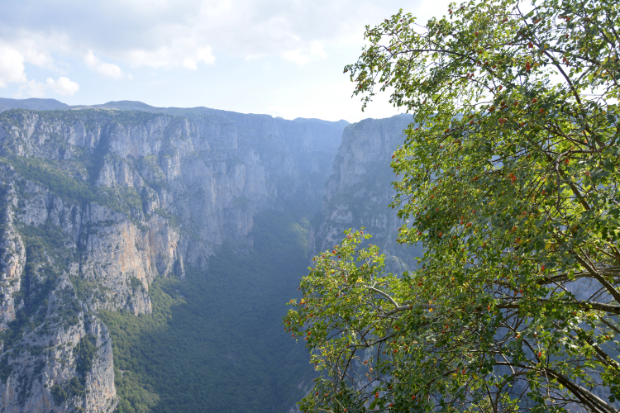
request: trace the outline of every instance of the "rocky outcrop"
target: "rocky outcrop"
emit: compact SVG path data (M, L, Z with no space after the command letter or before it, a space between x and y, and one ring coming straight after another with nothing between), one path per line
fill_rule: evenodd
M9 185L4 188L4 195L5 203L2 213L3 217L2 234L0 241L0 299L1 303L0 308L0 330L6 329L9 322L15 320L15 302L14 297L19 294L21 286L21 277L23 272L26 259L24 246L21 237L15 227L15 220L14 207L17 206L18 200L13 186Z
M1 411L54 412L76 411L97 412L112 412L117 403L114 382L113 359L111 343L106 327L97 319L85 317L83 312L77 315L75 324L67 324L67 319L60 323L50 319L45 331L34 330L25 335L18 346L14 346L3 354L3 368L10 368L10 373L4 377L0 387L1 394L0 407ZM54 307L72 305L62 294L72 294L71 286L59 288L50 294L49 318L53 319L51 313L58 310Z
M282 208L284 203L295 203L301 208L319 204L331 162L336 152L344 124L302 119L287 121L262 115L245 115L204 109L176 117L166 113L92 109L56 112L6 111L0 114L0 199L2 226L0 261L0 369L0 412L111 412L117 405L111 345L107 330L95 313L100 310L124 310L136 314L152 312L148 286L158 276L184 277L186 265L205 268L218 247L226 243L242 251L252 248L253 217L261 210Z
M341 145L334 160L331 174L327 182L321 214L315 221L310 230L309 251L311 255L330 248L342 240L344 230L365 227L365 231L374 237L369 242L378 246L387 257L386 270L394 272L401 272L416 265L415 259L421 252L420 248L403 246L396 243L397 234L402 222L398 217L395 210L388 207L395 194L391 182L398 180L390 166L392 153L404 142L404 130L413 121L410 115L399 115L386 119L369 119L348 126L344 129Z
M103 412L112 411L117 404L114 377L111 342L106 328L78 299L75 288L71 280L71 264L66 261L73 253L62 239L47 240L39 238L31 231L20 230L23 235L15 234L13 242L22 252L27 244L26 254L13 251L14 262L21 260L26 263L20 268L19 289L8 300L5 294L3 309L13 306L13 310L2 314L5 327L2 337L0 361L0 412L61 412L78 410ZM56 247L44 245L50 241L59 242ZM5 258L11 251L5 249ZM9 187L8 193L9 199L12 191ZM62 263L70 264L62 269Z

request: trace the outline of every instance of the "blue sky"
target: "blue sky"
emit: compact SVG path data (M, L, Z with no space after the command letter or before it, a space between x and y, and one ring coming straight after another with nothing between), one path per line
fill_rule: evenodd
M381 96L363 113L358 98L351 98L353 86L342 72L345 64L355 62L363 45L364 26L377 24L402 8L413 13L424 23L429 17L445 15L449 0L382 1L354 0L97 0L0 0L0 96L14 98L43 97L56 99L69 104L94 104L117 100L138 100L155 106L206 107L249 113L263 113L286 118L311 117L329 120L345 119L352 122L370 117L381 118L399 113L388 102L388 96Z

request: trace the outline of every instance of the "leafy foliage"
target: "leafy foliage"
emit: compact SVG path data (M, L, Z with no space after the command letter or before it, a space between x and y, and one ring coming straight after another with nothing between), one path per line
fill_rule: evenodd
M96 186L94 180L81 180L78 173L72 174L73 169L90 169L91 176L97 176L105 158L101 154L103 150L98 150L91 157L85 156L81 161L68 165L66 161L55 161L42 158L26 158L20 157L0 158L0 161L9 163L24 177L29 180L43 185L62 199L81 204L93 202L106 206L112 210L124 213L131 218L134 212L142 209L142 199L134 187L124 187L112 188ZM141 225L138 221L133 220L136 224Z
M84 385L87 374L91 371L93 362L96 355L97 348L96 343L96 337L92 335L87 335L82 337L73 351L76 359L76 373L80 378L80 382Z
M0 361L0 379L3 384L5 384L12 371L12 367L8 362L8 356L4 356Z
M30 180L44 184L53 192L63 199L74 200L81 202L91 202L96 201L98 197L93 191L89 184L78 180L70 176L53 162L40 158L30 158L12 157L4 160L11 164L17 171L22 176Z
M62 388L62 386L58 384L54 384L51 389L51 393L54 400L55 404L60 405L61 405L68 399L68 395L66 391Z
M347 66L366 106L377 89L394 88L391 101L415 114L404 144L394 153L392 167L401 179L393 184L398 192L393 205L405 221L398 238L401 243L423 243L426 251L419 270L397 276L382 273L382 259L375 247L358 249L363 235L351 232L339 246L315 258L317 264L301 284L304 297L284 320L295 336L305 336L317 367L325 372L314 392L300 403L304 411L367 411L373 409L403 411L562 411L579 408L596 412L613 412L620 385L616 315L620 314L620 280L618 164L620 131L618 100L620 4L605 0L535 1L530 7L511 0L484 0L450 6L449 16L418 26L412 16L400 13L365 33L370 43L356 64Z

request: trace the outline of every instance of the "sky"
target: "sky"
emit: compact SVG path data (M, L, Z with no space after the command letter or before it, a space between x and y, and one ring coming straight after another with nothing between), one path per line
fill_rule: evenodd
M445 15L449 0L104 0L0 0L0 97L25 99L30 97L53 98L71 105L87 105L123 100L141 101L154 106L196 107L200 106L246 113L261 113L291 119L299 117L355 122L367 118L385 118L401 112L389 104L389 95L379 95L363 113L359 97L351 97L354 86L343 72L344 65L356 62L364 44L364 25L376 25L402 8L425 22L431 17Z

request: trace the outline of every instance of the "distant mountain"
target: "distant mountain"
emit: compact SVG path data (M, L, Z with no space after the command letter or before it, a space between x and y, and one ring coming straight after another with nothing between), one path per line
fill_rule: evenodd
M55 110L107 109L125 110L129 110L154 113L162 113L174 116L192 117L217 114L218 115L247 116L241 113L202 107L185 108L173 107L155 107L139 101L111 101L103 104L87 105L77 105L71 106L53 99L42 99L36 98L22 99L0 98L0 112L11 109L23 109L40 111ZM311 122L315 125L325 122L324 120L308 118L296 118L292 122L303 122L307 123ZM344 120L331 123L343 128L350 123ZM251 116L262 116L268 118L273 118L272 116L261 114L247 114ZM279 119L283 120L285 119L277 117L273 119Z
M92 107L97 108L112 108L122 110L134 110L150 112L160 112L163 108L154 107L145 103L137 101L129 101L126 100L122 101L113 101L102 104L92 105Z
M0 98L0 112L11 109L22 109L42 111L45 110L65 110L70 109L70 106L54 99L44 99L36 98L20 99Z

